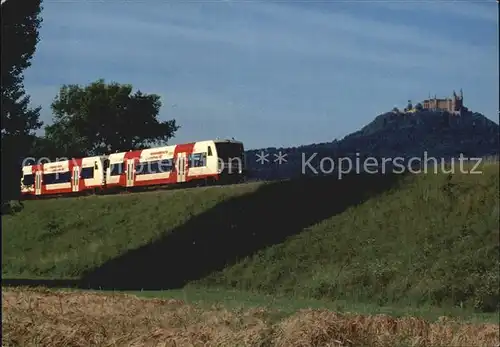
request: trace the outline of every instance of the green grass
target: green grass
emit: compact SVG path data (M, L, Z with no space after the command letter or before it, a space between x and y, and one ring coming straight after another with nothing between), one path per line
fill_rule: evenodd
M212 288L196 288L191 286L183 289L158 291L115 291L83 290L85 292L94 292L108 295L119 294L129 294L144 298L177 299L189 304L208 309L214 306L221 306L230 310L242 310L254 308L264 308L274 316L277 320L293 314L302 309L326 309L341 313L350 313L368 315L382 314L397 317L411 316L423 318L430 322L436 321L443 316L451 317L455 320L470 323L498 323L498 313L479 313L457 308L438 308L430 306L424 306L417 308L398 306L380 306L373 303L359 303L343 300L324 300L296 297L270 295L232 290ZM62 291L71 291L78 292L82 290L65 288Z
M398 303L413 306L428 305L448 307L466 307L480 311L498 311L499 299L498 287L499 279L499 240L498 167L487 167L483 175L455 175L448 183L446 175L431 175L407 178L404 188L386 193L321 222L280 244L266 249L223 270L200 280L198 284L228 286L244 290L256 290L268 293L278 292L285 294L327 299L343 298L348 300L376 302L382 305Z
M269 295L233 290L222 290L214 288L195 288L191 287L180 290L130 292L128 293L143 297L168 298L180 299L188 303L204 306L221 305L228 308L241 308L264 307L274 311L279 311L283 315L290 315L301 309L311 308L316 309L328 309L342 313L353 313L370 315L377 314L386 314L394 317L411 316L418 316L433 322L442 316L454 317L456 319L471 322L487 322L498 323L498 313L478 313L458 308L438 308L430 306L415 308L400 306L380 306L374 303L363 303L344 300L323 300L298 297Z
M169 295L200 293L200 288L214 295L228 296L228 290L236 290L234 302L244 301L241 296L260 298L265 294L281 297L278 307L317 305L360 312L412 312L435 315L446 314L469 316L475 313L499 312L499 238L498 165L485 165L481 175L453 174L433 174L401 177L353 176L337 181L327 178L266 184L260 183L232 186L145 193L121 196L107 196L27 202L23 210L13 215L3 217L3 278L81 278L83 286L137 291L142 288L152 290L148 295L163 295L157 289L187 286L184 291L168 291ZM269 299L250 299L265 303Z
M11 216L3 216L2 221L3 261L2 276L12 278L78 278L86 269L90 269L118 256L127 250L146 244L168 233L203 211L209 210L229 197L236 196L255 191L257 184L235 186L149 192L116 196L94 196L36 201L25 201L23 211Z

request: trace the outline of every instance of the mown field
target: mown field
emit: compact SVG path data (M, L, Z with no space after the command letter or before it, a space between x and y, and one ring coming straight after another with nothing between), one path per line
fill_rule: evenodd
M306 313L315 317L351 311L364 314L386 312L397 320L408 314L431 319L429 325L442 315L477 321L496 322L499 310L499 192L498 164L482 166L482 174L370 175L351 175L339 180L332 178L318 178L290 181L150 192L116 196L99 196L26 202L22 210L2 217L3 281L12 285L42 284L54 287L129 291L140 295L168 297L183 293L194 293L203 301L203 292L226 296L236 293L241 300L269 295L283 303L271 305L260 299L256 305L246 305L240 311L249 312L263 305L271 311L296 302L294 309L287 311L290 318L306 307L323 308L328 313ZM273 332L282 321L266 323ZM22 293L27 297L33 295L43 297L55 294ZM273 345L281 343L272 333Z
M140 299L136 297L122 294L100 294L84 292L56 292L42 289L28 290L16 288L2 291L3 346L35 345L40 346L244 346L397 346L497 346L499 339L498 324L472 324L454 321L445 317L435 322L428 322L418 318L408 317L395 318L385 315L365 316L357 314L343 314L323 309L304 309L288 315L276 310L260 307L249 309L231 309L218 305L207 308L185 303L181 300Z

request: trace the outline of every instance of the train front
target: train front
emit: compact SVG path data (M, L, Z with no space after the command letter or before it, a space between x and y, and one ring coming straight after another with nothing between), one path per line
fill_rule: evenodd
M218 171L220 176L219 181L222 183L235 183L244 181L246 174L246 161L243 143L239 141L231 140L216 140L215 144L218 160Z

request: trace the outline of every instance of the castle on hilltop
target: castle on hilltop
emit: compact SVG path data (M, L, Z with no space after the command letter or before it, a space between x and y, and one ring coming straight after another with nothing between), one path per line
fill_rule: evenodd
M435 97L431 98L429 94L429 98L424 100L420 103L413 107L410 100L409 100L407 108L403 109L405 113L412 113L417 112L421 110L436 111L446 111L453 114L458 115L467 110L463 102L463 92L461 88L459 97L454 90L451 98L449 97L442 99Z
M436 97L427 99L422 102L423 109L437 111L447 111L451 113L459 113L464 108L463 101L463 92L461 88L460 93L458 97L454 90L453 93L452 98L439 99Z

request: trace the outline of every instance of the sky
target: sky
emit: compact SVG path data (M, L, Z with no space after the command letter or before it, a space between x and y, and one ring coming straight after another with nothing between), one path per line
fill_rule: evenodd
M25 72L25 86L33 105L42 107L41 118L47 124L52 123L50 104L63 84L86 85L102 77L107 82L129 83L143 92L159 94L163 104L159 116L161 120L175 119L180 128L169 144L231 137L244 142L246 149L297 146L340 139L372 121L378 115L395 107L404 108L409 100L415 103L430 96L446 97L463 88L465 105L498 123L499 90L497 5L494 0L444 1L361 1L269 0L173 1L161 0L101 1L79 0L64 1L44 0L39 43L30 68Z

